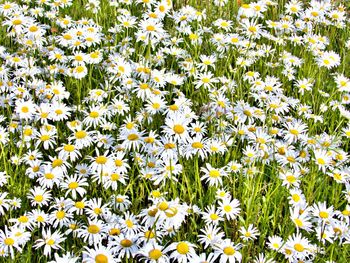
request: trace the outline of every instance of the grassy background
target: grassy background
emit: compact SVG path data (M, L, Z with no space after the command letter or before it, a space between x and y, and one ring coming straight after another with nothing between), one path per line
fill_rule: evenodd
M269 165L255 164L259 171L250 178L241 174L225 179L225 185L235 198L240 199L242 212L238 221L233 223L225 222L224 229L227 237L239 240L238 227L252 223L260 230L260 237L243 248L241 252L244 256L244 262L251 262L252 258L262 251L271 256L273 252L267 252L265 244L267 237L276 234L285 238L295 232L295 227L289 217L288 192L278 178L278 165L273 162ZM198 205L202 208L215 202L215 192L202 184L202 188L195 187L192 182L198 181L199 168L205 164L198 159L190 160L181 159L184 169L178 183L170 183L164 188L170 198L178 197L185 202ZM6 170L10 176L10 182L5 189L11 197L22 197L22 208L18 211L0 218L0 226L6 225L8 219L18 216L31 207L25 197L33 182L25 176L25 165L15 166L9 163L9 157L23 154L25 149L15 145L14 140L10 140L10 143L1 149L1 157L0 170ZM310 173L301 179L301 188L309 203L316 201L325 201L341 211L347 203L342 194L343 186L318 171L316 166L309 162ZM332 71L317 69L309 52L305 49L298 47L296 48L288 44L282 48L271 42L264 40L259 42L269 44L276 48L277 55L286 50L304 59L304 63L299 71L300 77L315 78L314 90L322 89L330 93L331 97L337 97L336 88L331 76ZM69 15L75 20L85 17L95 19L103 28L103 32L109 37L108 28L115 24L115 11L106 0L101 1L101 11L96 15L85 10L86 1L76 0L73 5L61 12L62 17ZM138 175L138 168L130 161L132 168L129 175L128 193L132 202L131 211L137 213L149 204L147 198L154 187L151 182L142 180ZM209 1L174 1L174 8L178 9L188 4L200 9L207 9L207 19L202 23L208 26L218 18L235 19L239 7L236 1L231 1L223 8L217 8ZM249 90L242 80L243 69L233 73L227 69L229 65L234 65L235 61L241 54L232 48L229 58L219 59L215 71L215 76L226 76L236 81L238 92L232 95L231 100L236 101L243 99L247 100ZM337 69L346 74L349 68L350 54L343 48L345 41L350 38L349 27L343 30L332 28L319 28L320 33L329 37L330 43L327 49L339 53L342 58L342 63ZM81 89L82 95L87 95L89 89L97 87L103 80L104 72L92 67L92 74L80 81L68 78L62 78L67 89L71 94L69 103L76 103L78 96L77 91ZM323 132L339 135L341 128L348 121L336 112L329 111L323 115L324 123L315 125L312 120L303 120L308 124L311 136ZM196 216L191 216L173 240L187 240L196 244L198 232L205 224ZM41 255L42 249L34 250L31 246L38 237L34 232L31 242L27 243L22 254L18 254L14 260L0 258L0 262L46 262L46 258ZM298 98L304 103L312 105L315 114L320 114L319 102L325 100L317 93L310 93L305 96L299 95L296 90L291 88L292 82L281 78L286 95ZM350 257L350 245L340 246L336 243L325 246L319 243L326 251L327 259L345 263ZM196 112L209 101L207 91L195 92L190 78L181 88L192 101ZM238 142L223 157L212 155L208 161L216 167L224 166L233 157L239 161L243 154L238 150L244 147L246 143ZM195 59L201 54L209 54L215 49L208 39L204 38L204 45L191 49L191 54ZM266 68L262 62L253 65L249 70L262 72L266 75L281 76L279 68ZM67 239L63 247L68 251L78 252L83 244L77 239ZM277 20L282 11L284 0L278 0L279 6L269 10L265 16L272 20ZM0 27L0 44L14 50L18 48L5 34L5 28ZM59 143L64 142L69 130L63 125L58 127L61 137L57 139ZM154 121L149 128L159 130L163 116L155 116ZM99 196L102 190L100 185L91 184L91 196ZM167 21L167 30L176 36L182 34L175 31L171 21ZM136 100L129 112L135 112L141 106L141 101ZM137 10L136 6L132 4L131 9L133 15L141 14L144 10ZM10 116L12 109L0 109L1 115ZM169 58L166 64L173 65L173 70L177 70L176 62ZM349 151L349 140L343 142L343 149ZM318 256L314 262L325 262L324 256ZM124 33L117 36L116 43L126 37ZM123 118L113 120L119 127L123 122ZM277 255L276 262L283 262L283 257ZM136 52L133 58L137 62L140 53ZM314 234L304 234L314 241ZM105 196L112 194L112 190L104 191ZM53 196L63 196L58 192L53 192ZM346 6L350 6L349 1L342 1ZM172 98L170 93L167 98L169 103ZM123 193L125 189L119 188L118 192ZM208 130L215 130L209 124ZM135 29L127 33L131 36ZM88 155L92 148L84 153ZM137 48L142 55L141 47Z

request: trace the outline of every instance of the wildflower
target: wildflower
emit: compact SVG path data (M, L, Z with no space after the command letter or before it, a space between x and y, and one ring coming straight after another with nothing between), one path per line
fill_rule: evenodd
M223 221L223 218L221 216L219 211L217 210L216 209L214 205L213 205L206 208L205 212L202 212L202 213L203 218L207 224L211 224L216 225L221 221Z
M88 224L80 229L77 230L77 234L79 238L80 236L84 242L88 242L89 244L90 245L99 243L102 239L106 232L106 227L101 220L96 219L94 220L89 220Z
M28 101L18 101L16 104L16 113L20 116L18 117L25 120L29 120L32 119L35 113L35 104L30 100L26 100Z
M67 179L62 182L61 183L61 187L66 190L66 196L68 196L71 192L73 199L76 199L78 193L81 197L86 193L86 189L83 188L87 186L88 186L87 179L77 175L72 176L67 177Z
M196 76L196 80L197 79L195 83L196 85L196 89L198 89L201 87L203 87L207 89L212 88L214 84L218 82L218 81L211 72L206 72L208 73L200 73Z
M169 261L169 259L165 253L163 252L164 248L163 247L159 245L147 243L145 247L141 249L139 254L145 258L146 262L149 262L155 263L157 262L161 263L165 263Z
M113 236L113 240L110 246L111 252L117 255L118 255L118 259L127 258L129 258L135 256L139 248L139 244L138 237L134 235L127 235L121 234L117 236Z
M206 248L210 246L212 246L221 242L221 241L224 236L224 234L221 230L221 228L215 225L211 224L205 226L205 228L200 231L204 234L200 234L198 235L200 244L203 244L204 248Z
M44 230L46 229L43 229L42 234L43 239L38 239L35 244L34 247L37 248L44 246L44 255L47 256L47 255L50 256L51 255L51 251L52 249L56 250L62 248L59 244L64 240L63 236L57 231L51 234L51 230L50 229Z
M0 230L0 250L3 251L4 254L8 254L8 252L11 256L11 258L14 258L14 255L15 249L19 251L20 253L22 250L22 249L18 242L18 239L13 232L6 227L5 227L4 231L2 230Z
M164 251L165 252L171 252L169 258L171 259L175 259L179 262L184 263L189 262L189 261L196 253L194 249L194 245L187 241L179 241L181 242L177 242L173 243L167 247Z
M252 225L254 224L251 224L247 227L249 228L241 227L240 230L241 235L240 237L245 241L253 240L256 239L259 234L259 232L257 228Z
M319 202L316 204L314 204L313 208L312 213L317 219L317 220L322 222L324 223L328 223L332 220L333 214L333 207L331 206L327 208L326 204L324 201L323 203Z
M88 263L99 262L117 262L116 258L113 255L109 250L109 249L100 244L99 245L95 244L94 248L91 248L85 247L85 249L83 252L83 258L84 262L90 262Z
M231 240L227 239L225 239L216 247L214 252L220 260L219 262L222 263L229 261L227 262L240 262L242 259L242 255L239 251L239 250L241 247L241 245L239 244L235 245Z
M45 191L47 190L39 187L34 187L34 189L31 189L29 194L28 197L31 201L31 205L34 206L38 205L39 207L42 206L46 206L50 200L52 196L51 197L50 191Z
M232 199L232 201L230 197L226 198L223 198L222 201L219 201L219 207L221 215L221 216L225 216L228 220L232 220L236 218L239 214L241 209L239 208L240 204L238 200L236 199Z
M292 255L293 255L297 258L304 258L308 256L313 254L312 249L312 247L307 238L302 237L302 235L300 234L294 234L293 236L288 239L285 245L285 247L291 251L292 251Z
M332 159L331 156L328 155L327 151L323 150L315 150L314 155L315 153L315 161L319 169L323 171L321 172L325 172L328 166L329 166Z
M222 184L222 178L226 176L227 176L226 171L222 168L213 168L208 162L206 165L206 168L202 167L201 170L204 174L201 178L201 180L206 180L209 184L211 186L217 186Z

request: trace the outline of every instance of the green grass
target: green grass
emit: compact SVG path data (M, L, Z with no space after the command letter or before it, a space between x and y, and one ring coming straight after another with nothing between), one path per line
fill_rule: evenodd
M338 67L330 70L318 68L311 53L303 47L295 47L288 43L282 46L265 39L258 40L257 44L270 44L276 52L266 60L262 59L246 69L237 67L237 58L246 55L233 48L227 51L228 55L217 59L216 68L211 72L216 76L225 76L235 81L237 85L235 92L226 94L232 104L242 99L252 105L254 101L250 94L248 83L243 81L242 77L248 70L260 72L261 76L279 76L285 96L298 98L302 103L310 105L314 113L323 117L323 123L317 123L311 119L301 118L309 127L308 137L324 133L341 137L341 129L347 125L348 120L333 109L324 113L320 111L320 105L341 98L333 80L332 73L348 74L350 55L344 47L345 43L350 37L349 24L343 29L326 26L317 27L316 32L329 38L330 43L325 50L332 50L339 54L342 59ZM239 228L253 223L259 230L261 236L256 240L245 243L241 251L244 262L252 262L253 258L262 252L280 262L285 262L284 256L267 249L266 243L269 236L278 235L285 239L297 231L290 217L288 198L289 194L279 178L280 165L275 161L265 164L258 160L251 165L257 169L250 177L242 173L228 175L224 180L225 189L241 202L241 212L239 218L233 221L225 220L221 225L226 237L231 239L236 243L241 242ZM199 169L209 162L214 167L222 167L232 160L242 160L243 156L242 150L247 146L247 142L239 140L236 133L233 144L224 155L214 154L204 161L198 158L186 159L180 155L179 162L184 167L176 182L168 181L161 189L166 192L168 200L178 198L185 203L198 206L202 209L216 202L215 191L199 178L203 174ZM0 218L0 226L8 225L8 220L19 216L32 209L26 197L27 193L36 183L25 175L27 166L23 164L16 166L9 161L12 156L16 155L20 157L30 148L34 147L33 141L28 148L24 144L15 145L21 139L18 134L11 134L8 145L1 145L0 164L0 171L6 171L10 176L8 184L0 190L9 192L9 198L18 197L22 199L22 207L18 210L11 211ZM328 206L332 205L336 209L342 211L348 203L343 194L345 187L320 171L314 161L306 163L309 173L301 177L300 188L303 192L309 204L326 201ZM141 166L132 160L131 152L127 152L127 156L131 168L128 173L129 179L126 186L119 185L117 191L103 189L102 185L90 181L88 197L101 197L105 203L112 194L128 194L132 203L129 210L136 214L151 204L149 198L153 189L157 189L152 182L139 177ZM88 18L94 19L102 28L102 32L113 41L110 45L119 44L124 38L133 36L137 29L113 35L107 30L116 23L116 10L104 0L101 3L101 9L96 15L82 8L88 1L73 1L73 5L60 11L60 16L70 15L73 19ZM70 93L70 98L66 101L68 105L79 105L86 110L89 103L81 103L90 90L97 88L107 79L108 74L105 69L95 65L88 65L89 74L82 80L62 76L58 77ZM297 78L310 78L314 80L313 90L303 95L299 94L292 81L283 76L281 67L274 68L266 67L266 62L277 61L284 50L303 59L303 63L296 73ZM223 8L215 7L211 1L179 1L174 1L175 11L188 4L200 10L206 8L208 18L202 22L193 22L193 28L200 26L211 26L213 21L219 18L233 20L234 27L239 24L235 19L239 7L236 1L231 1ZM172 20L167 17L164 28L173 36L183 37L185 41L178 46L185 49L194 61L198 61L200 54L210 55L215 52L215 47L210 41L212 36L205 34L202 45L194 46L184 34L177 31ZM324 245L315 239L315 233L308 233L302 230L302 234L325 251L324 255L318 254L313 262L324 262L328 260L343 262L350 258L350 245L339 245L338 241ZM205 225L198 215L190 214L185 223L173 237L164 239L163 244L184 240L198 244L198 235ZM46 262L47 258L43 254L43 248L35 249L31 247L41 235L41 231L33 230L31 239L24 248L22 253L17 253L14 259L0 259L0 262ZM179 89L193 102L192 110L199 115L203 106L210 102L208 89L195 89L193 77L189 77ZM153 62L154 58L148 47L138 43L132 43L135 50L130 58L137 63L145 58ZM62 245L65 250L80 253L85 244L80 239L70 236ZM0 44L6 47L11 52L23 49L7 36L4 27L0 27ZM58 132L57 145L67 142L67 137L72 133L63 121L55 123ZM160 132L164 123L164 116L156 113L151 124L142 124L142 129ZM271 20L277 20L283 11L282 6L287 1L278 1L279 5L267 11L265 17ZM145 103L134 95L129 103L131 117L135 116ZM167 71L171 70L179 74L183 73L174 57L168 56L164 65ZM208 121L208 137L222 136L217 126L217 120ZM10 122L15 108L9 106L0 109L0 113L8 118L5 123ZM81 162L89 156L95 156L95 145L82 150ZM135 16L141 16L144 11L133 3L129 11ZM111 120L118 128L123 124L125 116L115 116ZM349 138L341 138L341 147L346 153L349 149ZM266 123L260 122L258 126L271 127L271 114L267 113ZM39 54L31 50L22 50L26 56L39 58ZM174 93L169 92L164 98L169 106L175 97ZM77 111L72 114L70 120L84 118L84 113ZM52 191L52 196L64 196L64 190L56 188ZM118 91L112 91L105 102L108 103L117 95ZM55 156L54 148L44 152L44 156ZM323 98L317 90L329 92L330 98ZM117 129L109 134L116 138L120 135ZM31 125L39 129L42 124L38 122ZM81 221L87 223L87 216L81 216ZM292 110L289 115L295 117L297 113ZM170 91L173 87L169 84L165 89ZM347 8L350 4L346 1L342 1ZM41 22L52 23L45 18ZM122 262L138 262L130 259ZM203 251L199 244L197 251ZM46 58L42 58L46 63L50 63ZM227 118L228 123L234 123Z

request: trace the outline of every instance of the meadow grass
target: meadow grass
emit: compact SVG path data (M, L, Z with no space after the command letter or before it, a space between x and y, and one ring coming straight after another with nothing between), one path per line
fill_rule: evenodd
M117 21L118 10L105 0L101 0L97 13L85 8L88 1L73 1L72 5L58 10L59 17L69 16L75 21L83 18L92 19L101 27L104 38L100 44L86 48L84 52L89 53L103 46L104 58L101 63L87 65L88 74L80 80L63 74L42 75L38 78L48 82L61 81L70 95L64 103L73 109L68 121L85 119L86 115L81 109L89 110L90 101L84 101L92 90L101 88L109 92L102 104L109 105L121 92L113 87L121 85L118 81L109 89L105 81L111 82L111 75L106 69L108 65L108 52L130 36L130 46L135 49L127 58L135 63L146 62L151 69L163 68L168 72L187 76L180 87L169 84L163 88L165 105L171 105L178 96L178 89L192 102L191 110L207 125L207 138L213 138L228 144L224 153L210 152L204 160L196 154L186 159L177 141L178 163L183 167L176 177L178 181L168 179L158 186L151 180L140 176L145 165L136 161L132 158L139 150L131 149L125 151L130 166L127 183L119 185L117 190L107 189L100 183L88 180L86 198L102 198L102 203L108 203L113 194L128 195L131 203L127 210L136 215L152 204L152 190L160 189L169 201L177 199L190 206L196 205L203 211L209 206L218 203L216 189L201 179L203 173L201 169L208 162L214 167L226 167L233 159L243 164L242 171L224 176L222 186L234 198L239 200L241 211L235 220L223 220L220 226L226 237L237 243L244 244L240 250L244 262L251 262L261 253L277 262L288 262L284 254L267 248L267 238L276 234L285 240L293 234L299 232L325 253L316 253L313 262L346 262L350 257L350 248L348 244L339 244L339 240L324 243L317 239L314 231L297 230L295 224L290 217L289 191L279 177L284 166L273 157L268 163L261 158L252 158L249 164L243 150L252 143L240 139L240 135L233 129L231 135L232 143L227 143L227 125L238 125L232 120L212 113L204 115L212 105L215 88L195 87L196 78L179 66L179 58L167 55L162 66L156 66L157 60L155 56L158 46L135 41L136 27L113 34L108 31ZM287 41L284 45L265 38L247 40L262 45L268 45L275 50L272 55L258 59L250 66L242 67L237 64L237 58L249 56L250 49L242 50L230 45L222 56L217 56L215 67L210 70L214 76L222 76L235 82L234 92L226 91L225 95L230 106L240 101L259 107L252 95L252 84L242 79L248 71L259 72L261 77L278 76L284 95L288 98L298 99L301 104L308 104L315 116L321 116L322 123L310 117L298 115L296 108L285 114L300 119L307 125L307 137L312 138L325 133L339 139L339 146L345 153L349 153L349 137L343 137L343 128L348 125L348 118L329 105L333 101L341 101L342 95L334 80L334 73L348 75L350 56L346 43L350 38L349 26L347 21L343 29L328 25L316 24L312 32L327 37L329 41L326 50L336 52L341 58L339 66L328 69L315 64L315 55L304 45L296 46ZM32 206L28 193L38 182L26 176L27 163L14 164L13 155L23 159L29 149L38 148L44 155L43 160L49 161L48 156L56 156L55 148L44 149L35 145L34 139L25 144L22 132L10 132L8 142L1 144L0 170L9 175L8 183L1 187L1 192L8 192L8 198L20 198L22 202L20 209L9 209L2 214L0 220L1 230L10 225L9 219L17 217L40 206ZM319 202L324 202L342 212L350 202L344 195L345 185L349 183L349 172L341 184L320 170L311 153L311 159L303 164L309 171L300 177L299 188L305 196L305 202L311 206ZM179 10L188 4L199 10L206 10L206 19L191 22L191 28L213 27L213 22L220 18L232 21L232 32L241 26L237 15L243 4L238 1L229 0L224 7L215 6L213 1L173 1L173 10ZM173 236L165 236L160 243L164 246L185 240L198 246L195 251L211 253L215 247L204 249L197 237L207 224L200 213L190 212ZM216 44L212 42L213 34L203 34L201 45L197 45L190 41L187 33L179 32L173 18L166 16L162 22L164 29L173 36L183 37L184 41L177 46L188 52L188 58L198 62L201 55L219 54ZM48 257L43 254L43 248L32 248L38 239L42 238L42 228L35 227L30 233L30 238L23 247L23 252L16 252L14 258L4 257L0 262L48 262ZM26 48L7 35L7 26L1 26L0 31L0 43L10 54L17 53L28 59L33 57L42 68L54 63L37 49ZM280 61L283 52L290 52L304 61L294 74L293 80L284 75L282 67L271 67L266 64ZM70 233L60 245L63 249L80 256L88 243ZM146 116L140 123L143 130L152 130L159 134L163 132L165 115L161 112L150 116L154 119L148 124ZM64 121L50 121L58 133L53 143L58 147L73 133ZM260 22L267 20L278 21L285 13L285 5L288 1L278 0L276 6L269 7ZM140 115L140 109L145 108L145 100L130 93L125 98L130 108L129 115L133 120ZM242 240L239 228L253 223L260 233L257 239L246 242ZM127 115L113 115L108 121L116 125L116 130L102 132L117 139L122 133L121 129ZM6 119L1 125L8 128L12 120L16 120L15 106L7 104L1 107L0 112ZM294 80L308 78L314 80L312 90L301 95ZM39 21L49 26L47 35L59 36L62 32L53 19L42 17ZM89 156L96 156L96 145L91 144L80 151L79 161L89 163ZM260 126L267 130L274 126L272 111L265 110L266 118L262 121L257 120L252 126ZM140 17L147 12L147 7L134 3L126 7L133 16ZM43 124L38 120L21 120L22 126L28 125L39 130ZM51 191L52 197L64 197L66 189L55 187ZM348 160L343 163L327 167L328 171L338 167L348 167ZM82 224L88 224L88 216L84 215L78 217ZM342 3L347 11L350 5L348 1L338 1L334 7ZM293 141L294 146L300 150L307 145ZM35 104L42 100L29 90ZM137 262L141 259L125 259L121 262ZM28 0L27 5L32 8L38 4ZM117 209L112 212L121 216L125 213ZM20 80L27 89L27 78ZM74 164L67 172L74 174ZM322 111L322 105L328 105L327 111ZM6 16L1 16L1 23L7 20ZM319 90L329 93L325 98ZM245 5L253 1L242 1ZM45 207L47 214L52 211ZM3 89L2 95L9 91ZM303 1L307 7L309 1ZM314 222L315 230L318 223ZM17 1L19 5L25 2ZM73 53L67 49L67 54Z

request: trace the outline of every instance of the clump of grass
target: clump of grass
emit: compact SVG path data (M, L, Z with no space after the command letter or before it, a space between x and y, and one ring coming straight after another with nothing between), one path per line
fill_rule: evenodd
M349 123L350 80L348 74L350 42L347 1L234 1L224 0L202 1L159 1L151 0L123 1L86 0L80 1L8 1L0 4L0 106L0 261L9 262L278 262L344 262L350 257L349 150L350 127Z

